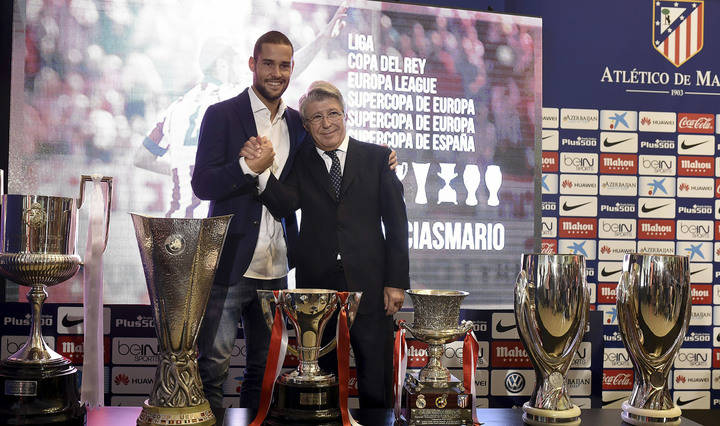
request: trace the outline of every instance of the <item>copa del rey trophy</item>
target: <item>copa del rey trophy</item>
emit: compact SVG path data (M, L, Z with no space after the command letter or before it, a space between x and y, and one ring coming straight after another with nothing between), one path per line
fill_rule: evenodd
M691 316L691 296L689 262L687 256L626 254L623 263L623 271L617 287L617 309L620 334L633 364L634 374L633 390L629 399L622 404L622 421L635 425L675 425L680 423L681 411L673 401L667 386L667 377L685 337Z
M521 268L516 283L514 302L516 321L519 333L536 373L536 384L530 400L523 405L523 421L531 425L560 424L567 425L579 425L581 411L570 399L566 386L566 375L586 328L589 306L589 292L585 275L585 261L583 256L564 254L523 254Z
M76 254L77 232L77 210L83 203L84 186L86 182L107 183L108 194L105 210L105 234L99 237L100 257L106 244L112 194L112 177L82 176L80 183L80 196L77 200L72 198L35 195L3 195L0 223L0 275L21 285L30 287L27 297L32 314L30 334L25 344L14 354L0 363L0 420L6 424L43 424L84 425L86 412L80 401L81 397L78 387L77 369L68 360L50 348L42 337L40 323L43 303L47 297L46 287L59 284L73 277L80 268L81 258ZM102 209L91 213L91 222L95 215L103 216Z
M258 415L250 425L334 425L352 419L347 408L349 372L349 329L356 315L363 292L339 292L327 289L289 289L276 291L257 290L263 314L272 332ZM318 364L318 358L331 351L337 346L338 376L321 370ZM321 343L323 332L338 307L337 337L323 347ZM280 374L287 349L300 360L297 368L291 372ZM284 318L288 319L294 328L297 339L297 349L287 344L288 338Z
M144 402L142 411L137 420L138 426L173 425L215 425L215 418L204 395L197 365L197 335L203 318L231 216L210 217L206 219L154 218L131 213L141 257L157 333L160 358L149 399Z
M460 305L469 292L453 290L419 289L406 291L411 297L414 309L414 324L400 323L401 329L396 336L394 357L396 366L395 395L395 415L397 420L412 425L470 425L476 422L474 406L475 397L474 386L474 375L478 354L478 345L474 337L470 338L472 326L472 321L463 321L459 325ZM418 372L405 375L406 357L406 347L402 330L407 330L417 339L428 344L428 363ZM463 376L470 379L461 381L456 378L442 364L441 360L445 344L456 340L463 335L467 335L463 349ZM400 409L400 395L404 395L404 409Z

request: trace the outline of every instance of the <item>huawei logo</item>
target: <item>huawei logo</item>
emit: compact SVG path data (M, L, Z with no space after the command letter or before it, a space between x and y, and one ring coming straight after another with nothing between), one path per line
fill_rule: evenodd
M605 245L601 248L601 253L606 254L612 253L611 252L611 248Z
M689 185L687 183L683 183L679 186L679 190L682 191L688 191L689 189Z
M650 118L646 117L643 117L641 120L641 124L646 125L650 125L651 123L651 122Z
M572 188L573 184L570 180L567 179L562 182L562 187L565 188Z
M129 383L129 377L123 373L119 373L114 379L114 383L117 385L128 385Z

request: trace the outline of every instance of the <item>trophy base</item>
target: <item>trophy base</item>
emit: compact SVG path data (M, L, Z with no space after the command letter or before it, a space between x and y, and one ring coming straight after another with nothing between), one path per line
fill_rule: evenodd
M341 415L339 407L339 386L336 380L335 383L321 384L276 383L273 398L273 402L266 420L265 424L273 426L286 426L290 424L300 426L332 426L341 424Z
M44 363L29 363L6 361L0 362L0 388L3 392L0 396L0 418L4 424L13 425L86 425L86 408L80 404L80 396L77 371L65 358L60 360Z
M636 425L670 425L672 426L679 425L681 421L680 418L682 414L681 409L675 405L672 409L662 410L654 410L638 408L630 405L628 401L622 403L622 411L621 416L623 421L629 424Z
M472 408L472 395L466 393L457 379L452 380L442 387L435 387L423 385L413 376L409 374L404 386L404 404L403 411L405 422L408 426L447 425L473 425Z
M578 426L581 422L580 418L581 410L574 404L572 408L565 410L553 410L541 409L530 406L529 402L526 402L523 406L523 420L526 424L534 426L556 425L573 426Z
M137 426L174 425L200 425L207 426L216 425L216 420L208 402L206 401L197 406L189 407L161 407L149 405L149 400L144 400L143 407L141 413L137 420Z

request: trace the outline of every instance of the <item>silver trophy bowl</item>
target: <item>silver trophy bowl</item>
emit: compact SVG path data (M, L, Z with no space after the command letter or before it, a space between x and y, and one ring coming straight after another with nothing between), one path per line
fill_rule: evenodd
M552 423L579 424L580 409L571 402L566 386L566 375L586 328L589 306L589 291L585 276L585 259L580 255L523 254L521 268L515 286L515 313L519 334L536 372L536 384L530 399L523 407L524 412L523 419L527 424L547 424Z
M667 377L685 337L691 316L691 296L689 262L687 256L626 254L623 263L623 271L617 287L617 306L620 334L633 364L634 374L633 390L629 400L623 403L622 419L631 424L676 424L680 422L681 411L674 403L667 386Z

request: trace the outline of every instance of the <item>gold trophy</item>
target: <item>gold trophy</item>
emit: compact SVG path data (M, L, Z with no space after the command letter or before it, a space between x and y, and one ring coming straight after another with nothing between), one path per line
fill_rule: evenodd
M215 418L204 395L197 365L197 335L203 318L231 216L225 216L197 219L152 218L131 213L153 312L160 354L160 359L149 399L144 402L142 411L137 420L138 426L171 425L215 425Z
M297 339L297 349L288 345L286 349L298 358L299 364L295 370L280 375L276 381L270 410L265 424L271 425L308 424L335 424L341 417L339 397L340 393L338 379L334 374L322 370L318 364L318 359L332 350L337 344L335 339L322 348L321 343L323 332L333 314L339 308L347 311L348 327L352 326L363 292L349 292L345 305L341 306L336 290L318 289L291 289L279 291L279 296L276 300L273 290L257 290L263 313L269 328L273 329L276 301L280 304L283 314L292 323Z
M411 297L414 308L414 324L399 323L417 339L428 344L428 364L417 373L408 373L404 384L404 417L409 425L472 425L473 419L471 393L465 389L461 381L456 378L442 364L441 360L445 344L456 340L472 328L472 321L464 321L458 326L461 301L470 293L464 291L423 289L419 290L405 290Z
M43 303L47 297L46 287L59 284L73 277L80 268L81 258L76 254L77 232L77 209L83 204L84 184L92 180L91 176L82 175L80 183L80 195L77 200L72 198L34 195L3 195L0 222L0 275L18 284L32 288L27 294L32 314L30 334L25 344L14 354L0 363L0 386L3 391L0 397L0 418L8 424L73 424L84 425L86 416L85 408L81 405L76 368L65 358L50 348L42 337L40 321ZM100 180L108 185L104 242L107 243L112 187L112 177L104 177Z

